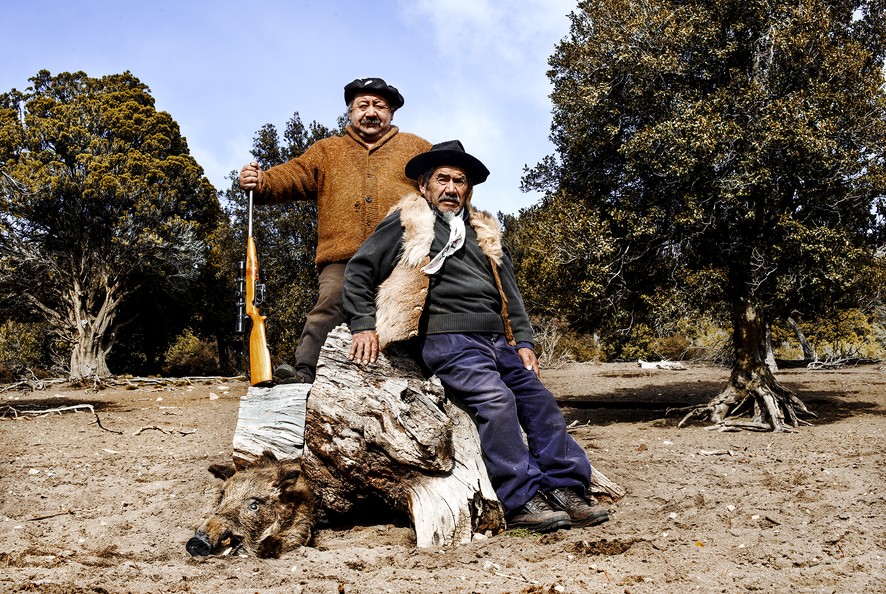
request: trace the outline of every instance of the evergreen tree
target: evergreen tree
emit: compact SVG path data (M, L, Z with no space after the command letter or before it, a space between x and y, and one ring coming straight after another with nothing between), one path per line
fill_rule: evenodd
M0 299L6 319L26 319L37 316L45 320L52 334L70 347L70 377L75 380L111 375L106 360L124 325L141 312L120 315L125 305L150 294L155 299L181 299L197 278L208 256L207 238L220 223L221 211L215 192L192 157L176 123L168 113L157 111L148 88L129 72L92 79L82 72L53 75L43 70L30 80L33 85L23 92L14 90L0 95Z
M886 109L883 68L886 51L886 2L811 0L769 2L644 0L581 1L571 16L571 30L550 59L554 109L552 136L559 157L546 159L524 178L525 185L572 202L588 223L583 233L611 233L611 254L598 252L596 266L604 269L606 295L620 307L633 308L657 292L668 293L677 279L702 279L706 298L728 304L735 360L729 385L706 406L692 412L721 424L779 431L796 425L804 403L777 382L763 359L767 322L797 308L813 313L857 297L878 264L874 253L883 240L886 185ZM597 272L579 265L573 277L592 278ZM729 419L745 413L751 420Z

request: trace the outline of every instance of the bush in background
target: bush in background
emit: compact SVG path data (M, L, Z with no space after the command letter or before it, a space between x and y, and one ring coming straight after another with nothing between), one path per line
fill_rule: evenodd
M196 336L191 329L187 329L179 335L165 354L162 370L165 375L174 376L201 376L218 375L220 371L217 346L214 340L210 341Z
M53 368L47 340L47 328L45 323L5 321L0 326L0 382L10 382L32 376L41 378L50 376L49 370Z

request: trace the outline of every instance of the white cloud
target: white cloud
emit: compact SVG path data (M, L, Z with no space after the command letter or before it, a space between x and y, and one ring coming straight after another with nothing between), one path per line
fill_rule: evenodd
M547 140L550 130L550 83L547 77L547 61L555 46L568 32L568 13L576 7L573 0L534 0L515 2L488 0L418 0L399 4L404 22L431 51L424 50L431 60L425 66L420 65L421 91L401 119L404 129L424 135L433 142L456 138L462 140L467 150L485 162L491 172L489 181L477 190L477 205L482 208L514 212L537 201L539 194L521 194L519 187L525 165L532 167L554 149Z

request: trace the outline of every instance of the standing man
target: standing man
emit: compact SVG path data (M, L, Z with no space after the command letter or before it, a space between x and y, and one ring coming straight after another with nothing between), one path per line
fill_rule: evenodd
M350 260L345 277L344 303L353 337L350 359L363 364L375 362L379 350L391 343L417 336L423 363L470 412L478 429L485 464L499 500L505 508L509 528L522 527L541 532L601 524L609 519L606 508L590 505L586 499L592 468L585 452L567 433L564 418L552 394L540 383L530 324L518 290L510 260L503 252L498 222L490 214L471 208L472 188L487 179L489 171L456 140L439 144L410 160L405 169L407 177L418 181L420 194L404 198Z
M330 330L345 321L341 298L345 268L348 261L395 203L416 189L415 183L404 175L405 164L414 156L427 150L431 144L416 135L400 132L392 123L394 112L404 105L404 99L397 89L379 78L361 78L344 86L344 96L350 122L343 135L318 141L297 158L263 172L255 162L243 166L239 178L240 188L255 191L255 204L275 204L295 200L317 200L318 240L315 259L319 276L319 293L317 302L308 316L296 349L294 367L284 363L273 372L276 383L313 383L320 350Z

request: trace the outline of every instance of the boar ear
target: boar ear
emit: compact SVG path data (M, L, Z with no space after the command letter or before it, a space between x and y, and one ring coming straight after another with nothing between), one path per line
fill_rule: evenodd
M291 460L286 460L280 463L278 467L278 472L277 481L278 485L282 484L290 480L296 480L301 474L301 459L295 459Z
M280 500L286 502L311 499L312 494L308 485L301 472L301 460L293 460L281 463L278 473L277 483L280 493Z
M263 461L269 463L274 463L278 460L275 454L270 450L264 450L262 456Z
M236 472L236 468L232 465L213 464L209 468L209 472L218 479L222 480L226 480L232 477Z

